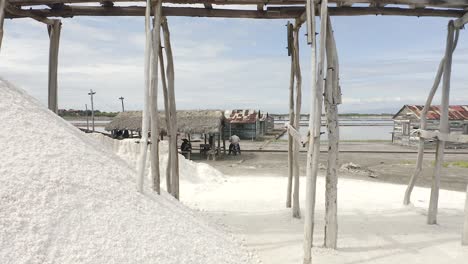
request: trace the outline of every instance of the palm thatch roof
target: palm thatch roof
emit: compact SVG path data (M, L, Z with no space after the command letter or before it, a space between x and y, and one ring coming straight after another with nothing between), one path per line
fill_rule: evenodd
M177 112L177 118L178 132L197 134L204 134L217 133L220 131L220 127L224 126L225 119L222 111L212 110L182 110ZM142 111L128 111L119 113L105 128L107 131L118 130L129 130L141 132L142 120ZM160 111L160 127L162 133L166 132L165 114Z

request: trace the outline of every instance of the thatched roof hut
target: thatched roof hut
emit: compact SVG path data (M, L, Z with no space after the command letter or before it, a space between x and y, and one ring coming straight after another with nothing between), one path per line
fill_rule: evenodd
M225 119L222 111L212 110L182 110L177 112L177 123L179 132L194 134L206 134L219 133L225 122ZM141 132L142 118L142 111L128 111L119 113L105 128L107 131L118 130L128 130ZM160 124L161 132L165 133L166 129L165 114L160 111Z

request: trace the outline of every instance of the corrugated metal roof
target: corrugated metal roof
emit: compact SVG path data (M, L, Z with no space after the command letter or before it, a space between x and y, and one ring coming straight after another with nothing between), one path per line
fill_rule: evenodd
M225 116L231 124L232 123L246 123L246 124L250 123L254 123L257 121L258 117L258 113L256 110L248 109L237 109L235 110L226 110L225 112Z
M468 105L452 105L450 106L449 107L449 120L468 120ZM430 120L439 120L440 118L440 106L431 106L427 114L427 119ZM408 107L412 112L414 112L417 117L420 118L421 114L421 110L422 111L424 106L420 105L407 105L404 107Z

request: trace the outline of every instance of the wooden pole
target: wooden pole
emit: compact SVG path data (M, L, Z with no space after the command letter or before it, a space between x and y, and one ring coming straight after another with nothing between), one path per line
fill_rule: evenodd
M170 117L170 103L168 98L168 94L167 87L165 71L164 58L162 50L162 46L160 45L161 47L159 53L160 71L162 87L164 99L165 118L166 126L166 131L168 135L170 134L171 129L170 124L171 126ZM166 191L171 194L171 172L170 168L171 160L171 156L172 154L170 150L170 147L168 147L168 157L166 169ZM168 138L168 142L169 142L168 146L170 146L171 137L169 136Z
M336 53L335 55L336 48L331 21L331 20L328 16L327 27L328 28L327 35L326 48L328 69L327 72L325 96L325 104L327 121L328 135L328 163L326 175L326 196L325 203L326 207L325 218L325 231L324 246L327 248L337 249L337 232L338 228L337 215L337 188L338 178L337 174L339 146L338 105L341 101L341 97L338 80L338 61Z
M317 65L316 42L315 4L313 0L307 0L306 8L310 11L307 12L308 36L311 36L309 41L311 46L311 81L310 106L310 112L308 129L309 131L309 142L307 154L306 173L306 199L304 227L304 256L303 263L308 264L312 262L311 253L313 233L313 221L315 205L316 185L316 178L314 170L318 168L318 162L319 148L317 152L317 147L319 147L321 119L321 102L322 92L317 83Z
M448 111L449 105L450 82L452 61L452 54L454 39L454 27L453 20L451 20L448 25L448 31L444 66L443 83L443 88L442 92L440 120L439 129L440 133L447 134L449 133ZM445 145L445 141L438 139L437 144L436 157L433 175L431 193L427 220L428 224L436 224L437 222L438 202L441 172L443 164Z
M288 133L288 175L287 192L286 207L291 209L292 201L292 193L293 177L294 167L293 160L294 162L293 144L293 140L292 136ZM294 61L295 57L290 50L287 50L291 58L290 76L289 91L289 123L294 127L294 93L295 71L295 65ZM288 21L287 27L288 35L288 48L290 49L294 49L293 44L293 39L289 36L292 36L292 31L293 25Z
M0 52L1 50L2 43L4 32L3 27L4 27L5 9L6 4L6 0L0 0Z
M295 23L294 32L293 55L294 57L294 68L296 83L296 102L295 115L294 126L297 131L299 131L300 123L300 117L302 101L302 79L300 66L299 55L299 36L300 24ZM299 183L300 177L299 155L300 147L299 142L295 141L293 146L294 154L294 181L293 204L293 217L297 218L301 218L299 199Z
M445 55L441 61L439 65L438 70L434 82L423 109L421 113L420 129L425 130L427 127L427 113L430 107L436 92L438 89L444 71L445 59ZM403 204L406 205L410 204L411 200L411 194L414 187L417 179L421 173L424 154L425 142L424 138L420 137L419 141L417 161L415 170L410 180L405 193ZM453 45L452 52L453 53L455 49L458 42L459 33L459 29L456 29L455 41Z
M150 120L149 112L150 112L149 92L151 87L151 82L150 78L151 70L151 54L152 42L150 17L151 7L151 1L147 0L146 6L145 19L145 31L146 35L145 48L145 55L144 53L145 61L144 66L145 76L144 101L144 108L142 114L142 127L140 145L140 154L138 163L137 174L137 189L139 192L143 192L143 187L145 175L146 161L147 157L148 141L148 128Z
M179 177L178 162L177 139L177 125L176 108L175 95L174 72L174 67L172 49L170 39L170 34L168 26L167 19L163 17L161 24L163 30L164 38L164 43L167 61L167 65L166 76L168 84L168 96L170 104L171 116L170 115L171 127L171 144L170 151L172 151L171 162L172 177L171 182L171 191L173 196L177 199L179 199Z
M50 40L49 47L49 57L48 80L48 108L56 114L58 110L58 98L57 100L58 92L58 82L57 78L59 45L61 28L61 20L53 20L53 24L47 26Z
M464 225L462 237L462 245L468 246L468 185L467 188L466 194L465 209L465 214Z
M151 75L152 73L151 80L150 98L151 128L151 173L153 182L152 184L153 190L160 195L160 176L159 153L159 114L157 101L158 99L158 62L160 47L161 12L162 6L162 0L160 0L155 4L154 11L154 18L152 34L152 38Z

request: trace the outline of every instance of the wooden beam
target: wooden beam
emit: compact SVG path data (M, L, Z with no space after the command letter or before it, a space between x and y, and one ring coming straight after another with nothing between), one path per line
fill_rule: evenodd
M306 197L305 208L304 231L304 242L303 246L304 254L303 263L307 264L311 263L311 249L313 245L313 230L315 205L316 187L316 181L315 172L318 168L318 155L320 154L319 143L319 137L315 138L316 130L318 130L318 134L320 137L321 117L321 113L322 91L320 91L317 85L317 68L316 39L315 33L316 29L315 16L315 4L308 4L307 7L311 9L307 12L303 12L308 26L308 33L313 32L308 41L311 46L311 62L310 99L309 104L310 108L310 112L308 128L308 144L306 170ZM299 19L296 19L296 23L300 23ZM320 110L318 105L318 104L320 104Z
M154 3L154 17L153 28L151 34L152 42L151 71L150 98L151 134L151 142L152 142L150 150L151 158L151 173L153 182L152 184L153 190L160 195L160 175L159 152L159 123L160 121L158 107L158 63L161 40L160 37L161 20L162 6L162 1L160 0Z
M48 29L49 37L50 41L49 48L49 56L48 79L48 108L56 114L58 110L58 78L57 74L58 68L58 60L59 46L61 27L61 20L54 20L52 25L47 25Z
M294 93L295 71L295 64L294 62L295 58L293 55L294 44L293 43L293 26L288 20L287 27L288 56L291 57L289 90L289 123L294 125ZM292 192L294 167L294 161L293 142L294 138L292 134L288 133L288 171L287 194L286 207L291 209L292 203Z
M441 103L440 110L441 108L439 129L440 133L447 134L450 132L448 119L449 109L449 103L450 85L453 48L455 31L453 20L450 20L448 26L448 30L444 64L443 85ZM429 209L428 208L427 223L430 224L437 224L438 203L439 197L440 180L444 157L445 145L445 141L440 139L437 141L436 158L433 173Z
M211 3L204 3L204 7L207 9L213 9L213 7Z
M217 9L209 10L203 8L181 7L163 7L163 16L209 17L240 18L265 19L284 19L300 17L299 22L305 21L305 8L301 7L268 7L266 11L248 10ZM17 9L17 13L7 10L6 18L18 18L31 17L37 20L51 21L43 17L62 17L85 16L144 16L144 7L133 6L129 7L108 7L82 6L68 6L61 10L42 9L22 10ZM352 16L375 15L405 16L430 17L462 17L466 12L463 10L423 9L413 9L390 7L380 8L358 7L344 7L340 8L334 7L329 7L329 14L333 16Z
M5 13L6 0L0 0L0 52L1 50L2 43L4 32L3 27L4 23Z
M389 4L397 5L414 6L444 7L453 8L461 8L468 7L468 0L332 0L328 3L336 3L338 7L348 7L354 4L366 4L379 5L383 6ZM219 5L254 5L264 3L264 0L203 0L199 1L189 0L164 0L163 3L182 4L207 3ZM44 5L58 3L99 3L99 0L9 0L10 4L17 6L25 6ZM294 5L305 4L307 0L269 0L267 5ZM146 0L114 0L111 2L119 2L142 3Z
M454 21L454 24L455 28L459 29L460 28L464 27L465 24L468 23L468 13L465 14L461 17L458 19Z
M445 60L445 56L441 61L439 65L433 85L426 100L424 107L421 113L420 129L425 130L427 126L427 113L431 105L436 92L437 92L444 70ZM411 194L414 187L417 179L422 171L422 165L424 154L425 142L423 137L420 137L418 149L418 153L415 171L413 173L408 184L405 194L403 204L405 205L409 205L411 200ZM452 54L457 46L459 34L459 30L457 29L452 49Z
M257 4L257 11L262 12L264 11L264 6L265 6L262 2L261 4Z
M53 25L55 20L49 19L45 16L33 14L32 15L29 11L20 9L15 7L8 4L6 4L5 9L7 13L4 17L10 18L11 16L16 17L29 17L37 21L44 23L48 25Z
M151 60L151 50L152 46L151 27L150 18L151 20L151 7L150 0L148 0L145 8L144 6L145 16L145 40L144 63L144 76L145 80L144 91L144 107L142 113L142 120L141 141L140 149L139 158L137 166L137 190L142 193L145 177L146 168L146 164L148 149L148 133L150 122L150 114L149 116L150 109L149 92L150 88Z
M296 24L293 31L293 48L294 66L294 70L296 82L296 88L295 115L294 126L297 131L300 127L300 120L302 101L302 78L300 65L299 46L299 35L300 25ZM299 197L300 173L299 157L300 147L300 143L295 141L293 146L294 154L294 176L293 199L293 205L292 209L293 213L293 217L297 218L301 217Z

